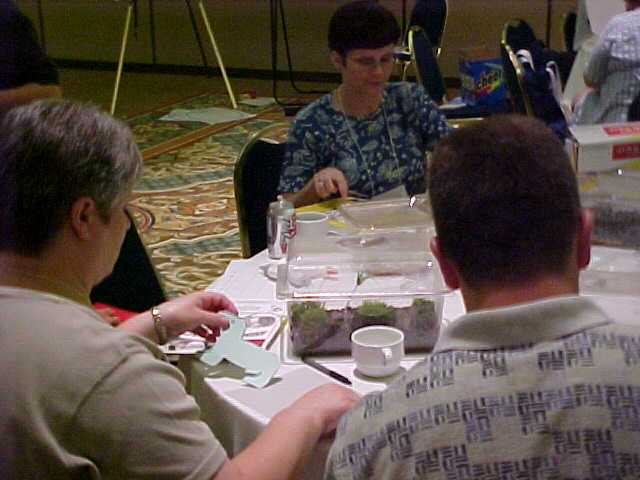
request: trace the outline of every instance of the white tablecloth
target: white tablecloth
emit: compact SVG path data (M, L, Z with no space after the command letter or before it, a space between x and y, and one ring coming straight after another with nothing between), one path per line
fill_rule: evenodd
M293 365L283 364L269 386L261 391L244 385L242 381L243 371L237 367L227 364L212 368L195 361L192 366L191 381L192 394L201 407L203 420L209 425L230 456L234 456L248 446L260 433L268 423L271 417L308 391L316 387L335 380L304 365ZM355 390L362 394L383 389L395 376L380 382L366 380L354 373L353 363L331 363L329 368L351 379ZM316 448L302 478L307 479L322 478L326 458L331 444L330 440L324 440ZM411 367L416 361L404 361L401 372Z
M252 442L266 426L272 416L290 404L297 398L315 387L335 380L302 364L283 364L271 383L262 390L247 386L242 382L243 370L225 362L215 367L209 367L195 360L191 365L191 391L202 410L202 418L211 428L230 456L234 456ZM275 302L275 283L262 275L259 266L269 261L263 252L252 259L237 262L231 265L223 277L211 285L212 290L227 291L234 301L248 300L270 302ZM592 262L601 272L627 274L635 272L640 276L640 253L633 251L593 247ZM640 321L640 300L630 296L613 296L609 297L593 297L604 309L615 312L615 317L621 321ZM330 368L347 377L353 382L353 389L362 394L383 389L394 377L376 381L361 376L355 372L353 363L345 359L327 364ZM330 443L327 439L318 445L303 477L307 479L321 478ZM446 296L443 316L446 321L452 321L465 311L459 291ZM598 277L589 272L591 276L584 278L583 284L589 284L588 294L598 294L598 290L607 279ZM402 363L403 369L407 369L417 362L417 356ZM270 347L273 351L281 353L280 338Z

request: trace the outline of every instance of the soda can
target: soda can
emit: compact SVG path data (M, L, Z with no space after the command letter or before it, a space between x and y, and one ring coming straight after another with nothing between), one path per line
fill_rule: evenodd
M292 203L286 200L282 195L278 195L277 200L270 203L267 217L267 245L269 257L273 259L279 259L285 257L287 252L288 246L296 231L295 214L295 210Z

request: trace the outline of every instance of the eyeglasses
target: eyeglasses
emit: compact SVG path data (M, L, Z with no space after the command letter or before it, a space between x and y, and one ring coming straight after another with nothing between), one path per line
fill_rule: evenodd
M378 67L378 65L383 68L387 67L392 65L394 60L393 53L389 53L388 55L385 55L378 59L374 57L366 56L352 58L351 60L358 68L365 69L374 69Z

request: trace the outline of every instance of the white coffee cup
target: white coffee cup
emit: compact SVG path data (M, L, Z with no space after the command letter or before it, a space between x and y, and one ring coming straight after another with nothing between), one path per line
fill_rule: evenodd
M296 237L307 240L317 240L321 241L327 235L328 229L328 215L321 212L301 212L296 214Z
M357 370L362 374L373 377L382 377L390 375L397 371L404 356L404 333L396 328L380 325L375 325L358 329L351 334L351 342L352 356L355 362Z

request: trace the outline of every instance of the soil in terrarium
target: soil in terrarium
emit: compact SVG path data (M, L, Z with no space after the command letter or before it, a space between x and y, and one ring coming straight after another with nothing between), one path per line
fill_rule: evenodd
M405 333L405 351L410 352L418 352L429 351L437 340L440 326L435 310L434 302L422 299L415 299L410 307L394 307L378 301L365 301L358 307L347 307L343 309L325 309L321 302L305 302L292 305L290 313L292 342L294 351L297 355L311 354L342 354L349 353L351 348L350 341L351 332L359 328L371 325L386 325L398 328Z
M630 208L619 208L606 204L601 204L594 207L595 217L595 223L593 235L593 239L594 243L604 245L618 247L636 248L640 247L640 211Z

